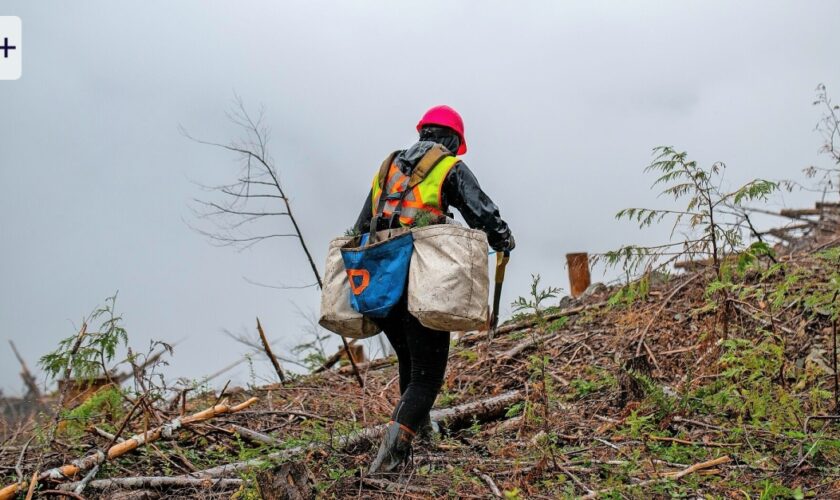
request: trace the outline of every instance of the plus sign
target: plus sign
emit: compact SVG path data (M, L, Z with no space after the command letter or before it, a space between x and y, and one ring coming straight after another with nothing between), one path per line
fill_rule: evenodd
M17 47L13 45L9 46L8 38L4 37L4 43L1 47L0 45L0 50L4 50L4 58L8 58L8 54L9 50L13 50Z

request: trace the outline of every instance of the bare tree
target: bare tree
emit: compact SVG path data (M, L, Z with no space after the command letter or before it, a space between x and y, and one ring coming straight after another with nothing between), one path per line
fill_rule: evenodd
M195 211L198 218L211 220L217 226L213 232L193 227L199 232L221 246L234 246L244 249L270 239L291 237L298 239L317 282L307 286L322 286L321 277L294 215L288 198L279 178L278 171L267 149L271 130L264 124L265 114L264 108L260 108L256 117L251 117L240 98L236 96L232 107L225 115L244 132L243 137L226 145L194 138L181 127L182 133L191 140L230 151L238 156L240 169L235 182L216 186L201 186L208 191L220 195L219 199L194 199L198 207ZM286 218L291 225L291 231L275 232L277 224L267 227L258 223L272 218Z
M23 399L30 401L37 402L41 399L41 393L39 389L35 378L30 371L24 359L17 349L13 341L9 339L9 343L14 354L21 366L21 376L27 389L27 392Z
M833 103L824 84L819 84L816 90L817 96L813 104L822 109L822 115L816 126L816 130L823 136L823 143L818 152L828 156L835 165L828 168L812 166L803 169L808 178L818 178L818 188L823 190L825 199L825 193L840 190L840 106Z
M815 185L804 185L794 180L782 180L782 185L786 190L791 191L795 189L812 192L822 193L823 197L821 201L825 201L826 196L830 193L837 194L840 189L840 105L835 104L832 100L825 85L820 83L816 89L816 97L812 104L820 109L822 113L814 129L823 137L823 142L818 151L822 154L828 156L833 165L828 167L809 166L803 169L805 176L810 179L815 179Z
M831 99L824 84L820 84L817 88L817 97L813 104L823 109L823 114L816 128L822 135L824 139L824 143L819 152L829 155L836 164L840 165L840 105L834 104Z
M215 230L207 231L196 227L192 228L216 244L223 246L233 246L244 249L268 240L280 238L297 238L311 269L316 282L309 285L289 288L323 287L322 279L293 211L288 197L280 181L279 173L267 147L271 131L265 124L265 109L261 106L255 117L250 114L239 96L235 96L233 105L226 116L243 131L241 139L225 144L197 139L181 127L181 132L188 138L196 142L226 150L238 155L239 169L234 183L203 187L214 196L210 199L196 199L196 217L214 222ZM351 358L357 380L362 387L363 382ZM278 230L284 223L275 221L285 220L287 231ZM342 337L345 350L349 352L347 340Z

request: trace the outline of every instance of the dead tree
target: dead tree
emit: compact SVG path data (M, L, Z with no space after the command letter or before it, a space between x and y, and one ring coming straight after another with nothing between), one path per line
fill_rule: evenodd
M271 362L282 384L285 382L285 375L277 359L271 350L270 344L265 334L261 324L258 317L256 320L257 328L261 341L263 345L264 351Z
M840 165L840 105L833 103L824 84L820 84L817 88L817 97L813 104L823 109L823 114L817 125L816 129L821 133L824 142L820 150L820 152L829 156L836 165Z
M35 378L30 371L25 361L18 351L13 341L9 340L9 343L14 354L21 366L21 376L27 389L27 393L25 396L25 400L36 401L40 401L41 393L39 389Z
M234 124L241 128L244 134L240 140L226 144L195 139L182 128L183 135L196 142L220 148L233 153L239 158L240 168L235 182L216 186L202 186L215 195L212 199L196 199L196 217L211 220L215 225L215 229L209 230L193 227L198 232L220 246L232 246L244 249L265 241L281 238L294 238L298 240L315 278L315 283L296 288L323 287L322 279L293 211L287 194L280 181L278 170L268 150L270 130L264 123L265 115L262 106L255 118L251 116L240 97L235 96L234 105L227 115ZM358 382L363 387L363 382L357 370L353 370ZM347 340L342 337L343 345L347 348ZM288 229L278 231L283 225Z
M827 87L823 84L819 84L816 89L816 97L812 104L820 109L822 113L814 129L822 136L823 143L817 151L829 158L834 165L827 167L812 165L803 169L803 173L810 179L816 180L813 185L803 184L794 180L785 180L781 183L787 190L791 191L795 189L822 194L822 200L825 201L827 194L840 195L840 105L834 103L829 95ZM819 213L808 213L808 215L819 215Z

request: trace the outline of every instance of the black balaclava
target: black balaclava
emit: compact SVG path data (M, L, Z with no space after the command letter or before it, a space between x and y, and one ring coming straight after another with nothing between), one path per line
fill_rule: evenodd
M420 135L419 139L422 141L431 141L442 145L454 154L457 152L460 146L460 139L455 131L447 127L432 125L426 125L420 131Z

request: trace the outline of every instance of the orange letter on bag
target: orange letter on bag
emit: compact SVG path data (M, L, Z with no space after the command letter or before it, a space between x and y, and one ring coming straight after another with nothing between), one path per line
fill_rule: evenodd
M354 295L359 295L368 287L370 280L370 275L369 271L362 269L349 269L347 272L351 289ZM360 276L361 282L357 285L355 278Z

